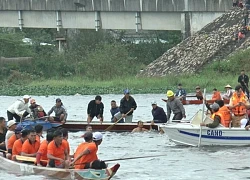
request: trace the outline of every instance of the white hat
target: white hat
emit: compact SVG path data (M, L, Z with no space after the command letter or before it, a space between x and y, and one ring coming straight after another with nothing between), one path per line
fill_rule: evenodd
M248 120L244 118L244 119L241 120L241 128L245 128L246 124L247 124Z
M103 137L102 133L98 132L94 132L96 133L93 133L93 141L98 141L102 139Z
M229 84L224 87L226 88L232 88Z
M9 128L13 125L18 124L14 121L16 120L11 120L7 122L7 127Z
M28 95L25 95L24 94L23 99L29 99L32 98Z

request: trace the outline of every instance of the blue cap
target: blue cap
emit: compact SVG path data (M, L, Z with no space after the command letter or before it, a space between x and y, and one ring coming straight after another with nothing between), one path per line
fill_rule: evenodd
M129 94L130 93L129 89L125 89L124 92L124 94Z
M18 125L15 129L15 134L21 133L22 129L23 130L22 126Z

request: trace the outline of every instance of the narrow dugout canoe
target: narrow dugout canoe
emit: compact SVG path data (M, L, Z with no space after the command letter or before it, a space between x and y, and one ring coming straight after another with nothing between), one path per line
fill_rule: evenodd
M85 130L87 125L88 125L87 122L75 121L71 120L67 120L67 122L60 127L62 127L67 129L71 131L79 131L79 130L83 131ZM135 128L137 127L137 123L118 123L109 131L114 132L130 132ZM110 126L114 124L115 123L104 123L100 124L100 122L96 122L98 123L91 123L92 129L95 131L103 131ZM159 125L156 124L151 126L153 130L159 130ZM150 123L144 123L144 128L150 129Z
M200 104L203 104L203 101L201 100L182 100L182 104L185 105L193 105L198 104L196 105ZM215 100L207 100L206 99L207 103L211 104L215 102ZM229 104L229 100L223 100L225 104ZM167 99L161 99L165 102L167 102Z
M101 170L87 169L80 170L68 169L51 168L47 167L40 167L28 164L15 162L16 161L9 160L1 156L0 157L0 168L7 171L7 172L12 173L18 175L40 175L52 178L70 180L68 179L75 180L108 180L112 178L118 170L120 166L119 164L115 164L113 167Z

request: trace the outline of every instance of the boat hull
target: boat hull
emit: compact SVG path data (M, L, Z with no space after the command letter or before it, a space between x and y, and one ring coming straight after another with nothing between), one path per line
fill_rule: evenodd
M250 133L243 128L228 128L222 127L211 129L212 128L203 127L202 129L201 142L201 146L245 146L250 144ZM189 123L183 124L185 123L178 123L180 124L175 123L177 124L172 124L162 125L160 126L164 132L168 135L169 140L173 142L178 145L182 145L197 146L199 141L200 127Z
M89 125L85 122L75 121L67 121L66 123L62 125L62 127L67 129L71 131L80 131L85 130L86 126ZM112 127L113 128L108 131L115 132L131 132L133 129L137 127L137 123L117 123L116 125ZM103 131L115 123L104 123L100 124L99 122L97 123L91 123L92 129L95 131ZM159 125L155 125L157 124L151 126L153 130L159 130ZM150 123L144 123L144 128L150 129Z
M47 121L41 120L25 120L20 123L18 124L20 125L25 129L32 130L30 129L34 129L35 126L39 124L43 126L43 130L45 131L49 129L61 126L63 125L60 123L51 123Z
M43 167L39 167L32 165L21 163L17 163L19 162L12 161L0 156L0 168L5 170L8 172L19 175L40 175L52 178L70 180L68 179L77 180L83 180L87 179L100 180L108 180L113 177L115 173L116 173L120 166L119 164L114 165L113 167L101 170L97 170L89 169L83 170L65 169L53 168Z
M183 100L181 101L183 105L193 105L197 104L198 105L199 104L203 104L203 100ZM206 100L207 103L211 104L215 102L215 100ZM229 100L223 100L224 102L224 104L229 104ZM161 99L166 102L168 101L165 99Z

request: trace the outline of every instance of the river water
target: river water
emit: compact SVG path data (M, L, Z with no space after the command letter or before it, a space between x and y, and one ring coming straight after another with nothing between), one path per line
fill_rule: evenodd
M226 179L232 180L245 179L250 179L249 147L232 148L224 147L205 147L200 149L193 147L184 147L176 146L170 142L165 134L160 134L156 132L142 133L115 133L105 132L103 143L99 146L98 157L103 160L141 156L147 156L163 154L167 156L118 161L121 165L113 180L186 180ZM86 120L86 109L88 102L95 96L62 96L60 97L67 108L69 115L68 119L81 120ZM148 94L146 95L133 95L138 104L138 108L134 114L134 121L141 120L151 120L151 106L150 102L156 100L159 106L166 108L164 103L160 98L165 98L165 94ZM31 180L45 180L49 179L41 176L20 176L7 173L0 170L0 180L8 179ZM121 95L102 95L105 108L104 114L105 120L109 120L109 106L112 99L119 101ZM71 152L75 150L78 144L82 142L81 135L85 132L75 132L69 134L69 140L71 148ZM44 109L48 111L51 106L53 106L54 102L57 97L51 96L47 97L34 97L39 104L43 105ZM6 116L6 108L19 97L6 97L2 96L0 106L0 116ZM189 119L195 114L197 110L201 109L203 105L190 105L185 107L187 114L187 119ZM110 162L109 165L110 166L116 162Z

